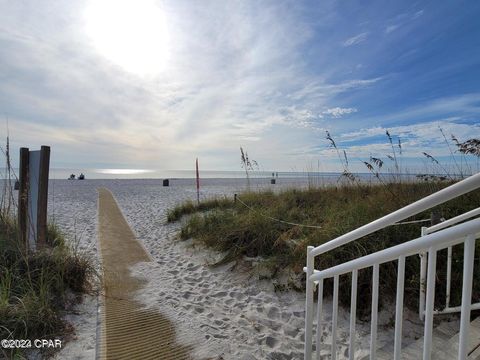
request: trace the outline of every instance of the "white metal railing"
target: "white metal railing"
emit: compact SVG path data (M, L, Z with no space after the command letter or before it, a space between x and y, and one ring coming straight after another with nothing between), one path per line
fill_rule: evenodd
M429 232L418 238L323 270L314 269L315 257L426 210L476 189L480 187L480 174L476 174L370 223L317 247L309 246L307 250L307 265L304 269L307 276L306 289L305 336L305 360L312 360L313 346L314 289L318 285L318 292L316 342L316 358L320 360L323 320L323 285L325 279L333 278L334 283L333 300L331 359L335 360L337 356L336 335L338 312L339 275L352 273L352 287L350 319L349 359L354 359L357 285L358 270L373 267L372 293L370 359L376 359L376 340L378 313L379 269L381 263L398 260L395 325L394 351L393 358L400 359L401 353L405 260L408 256L428 253L429 262L424 264L427 278L425 295L423 360L431 358L433 326L436 266L436 255L439 250L461 243L465 243L462 298L462 304L459 309L461 316L459 348L458 359L466 359L471 305L475 241L480 230L480 219L471 220L460 224L450 221L447 225L431 227ZM473 216L467 216L456 222L467 220Z
M451 306L450 302L451 288L452 258L452 246L449 246L447 252L446 286L446 293L445 308L433 312L437 314L455 313L461 310L461 306ZM432 233L462 222L480 215L480 207L430 227L422 227L421 232L422 236ZM426 283L427 257L427 253L421 253L420 256L421 260L420 273L420 288L419 311L420 320L423 320L425 311ZM471 309L474 310L480 309L480 303L471 304Z

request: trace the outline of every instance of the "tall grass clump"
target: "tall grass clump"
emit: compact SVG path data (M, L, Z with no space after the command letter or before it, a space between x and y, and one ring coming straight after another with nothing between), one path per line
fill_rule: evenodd
M271 267L271 277L288 272L289 277L281 276L277 278L288 279L286 286L303 289L305 278L302 270L305 263L306 249L308 245L318 246L446 187L469 174L466 159L455 162L456 168L462 171L458 174L449 173L446 167L430 154L422 154L435 164L435 174L426 173L406 178L400 176L401 168L402 142L386 132L391 152L385 156L391 161L393 173L384 173L385 161L379 156L372 156L366 161L362 161L376 181L364 181L350 171L348 157L327 131L327 137L342 166L342 172L338 182L328 187L317 188L310 186L306 189L293 189L275 193L271 191L239 194L238 201L224 199L218 208L214 203L205 204L204 210L187 203L174 209L169 221L177 221L184 215L191 215L182 222L180 233L182 239L192 239L224 253L219 264L248 257L258 257ZM480 190L477 190L405 220L420 220L416 222L400 224L388 227L317 257L315 267L323 269L420 237L421 227L430 225L430 219L451 218L477 207L480 202ZM418 255L407 258L405 274L405 304L413 309L418 309L420 261ZM396 261L380 265L380 301L395 301L397 270ZM446 250L438 251L436 306L440 308L445 305L446 278ZM463 245L453 247L452 283L462 283ZM462 157L466 155L480 156L480 140L472 139L462 142L455 139L455 146ZM371 299L371 269L359 270L358 288L362 298ZM351 289L349 275L340 276L340 302L349 305ZM451 306L460 305L461 291L460 287L452 287ZM473 301L480 301L480 283L475 282L473 292ZM368 312L369 301L361 301L359 313ZM326 281L326 292L332 291L332 282ZM476 266L480 266L480 259L476 258ZM480 253L480 245L477 243L477 253ZM450 148L453 157L455 152Z
M318 246L443 188L452 182L418 182L416 183L393 183L386 187L380 184L370 185L340 186L314 189L298 190L293 189L279 193L267 192L241 194L237 203L232 200L223 200L221 208L210 208L208 212L190 212L191 216L183 222L180 233L181 239L193 239L225 254L219 264L247 257L260 257L273 267L272 274L289 271L300 275L305 264L305 250L308 245ZM394 245L419 237L421 226L429 223L414 223L388 227L316 258L316 268L327 268ZM432 209L443 217L450 218L478 206L480 199L479 190ZM417 255L408 259L406 269L406 290L416 296L405 296L411 306L415 308L419 285L419 260ZM393 262L381 266L381 292L383 300L393 300L395 294L396 266ZM370 292L371 273L363 269L359 274L359 286L362 296L368 296ZM350 281L342 276L341 301L347 305L349 301ZM453 281L461 281L461 262L456 261L452 267ZM429 219L432 213L424 212L409 220ZM444 281L439 283L437 302L442 303L442 288L446 285ZM480 284L477 283L474 296L480 301ZM439 260L438 276L443 276L443 262ZM298 288L304 286L296 280L287 285ZM287 223L296 223L319 228L296 226ZM461 259L461 249L455 254ZM444 256L442 251L439 256Z
M67 243L66 239L56 225L48 224L46 246L38 251L32 251L19 241L15 212L16 208L12 202L13 192L9 179L1 179L8 184L1 200L0 217L0 339L60 339L67 340L73 329L62 317L77 303L81 300L81 295L90 291L94 272L94 268L90 260ZM28 355L22 349L11 350L6 349L0 349L0 358L23 358Z
M167 222L174 222L179 220L182 216L192 214L196 212L204 212L213 209L222 209L226 208L231 207L232 203L231 201L225 197L221 198L216 198L205 200L199 203L189 200L167 211Z
M247 183L247 191L250 191L250 171L253 171L254 169L258 169L258 163L254 160L250 158L249 157L247 151L245 151L241 146L240 149L240 153L241 167L244 169L246 177Z

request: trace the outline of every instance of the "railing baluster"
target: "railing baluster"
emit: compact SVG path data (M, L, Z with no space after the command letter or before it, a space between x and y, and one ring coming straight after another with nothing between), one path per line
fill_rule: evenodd
M358 273L358 269L352 271L351 295L350 323L350 328L349 351L349 360L354 360L355 344L355 338L356 316L357 292Z
M312 360L312 344L313 310L313 287L314 283L310 280L310 276L313 274L314 268L314 258L312 255L313 246L308 246L307 249L306 289L306 300L305 323L305 335L304 360Z
M378 296L379 274L379 264L374 264L373 267L372 295L371 316L371 330L370 353L370 359L373 360L376 358L376 347L377 333L378 311Z
M451 274L452 254L452 246L448 246L447 265L447 277L446 282L447 280L446 289L446 308L449 308L450 304L451 284Z
M464 245L464 257L463 280L462 296L461 315L460 327L459 350L458 360L463 360L467 358L468 350L470 323L471 302L472 294L473 269L474 265L475 241L475 235L469 235Z
M317 322L316 343L316 360L320 360L321 345L322 331L323 307L323 284L324 280L320 278L318 286L318 293L317 314Z
M333 301L332 324L332 332L331 359L334 360L336 359L337 347L336 341L337 333L338 309L338 297L339 279L339 275L334 276L334 284Z
M403 312L404 290L405 266L405 256L401 256L398 260L397 288L396 301L395 327L394 353L394 360L401 360L402 329L403 321Z
M433 331L433 316L435 293L436 260L437 250L431 247L428 252L428 271L427 278L426 301L425 317L424 332L424 339L423 360L430 360L431 358L432 339Z
M419 253L420 259L420 288L419 311L419 316L420 320L424 320L425 305L426 289L426 283L427 261L427 256L426 252ZM428 227L421 227L421 236L427 235Z

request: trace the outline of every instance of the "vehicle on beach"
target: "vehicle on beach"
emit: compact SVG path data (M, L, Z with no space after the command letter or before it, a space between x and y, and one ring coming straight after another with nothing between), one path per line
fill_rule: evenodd
M85 176L82 172L78 177L77 179L75 174L71 174L68 179L69 180L84 180L85 178Z

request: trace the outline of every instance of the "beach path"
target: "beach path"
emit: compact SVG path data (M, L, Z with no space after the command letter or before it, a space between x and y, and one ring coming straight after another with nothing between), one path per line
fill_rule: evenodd
M176 344L174 327L169 320L154 310L148 310L139 302L134 299L134 294L144 286L144 281L131 275L129 267L141 262L148 262L152 259L137 239L124 217L112 193L108 189L102 188L98 190L98 235L101 254L103 273L103 299L100 341L98 348L99 359L189 359L190 348Z

